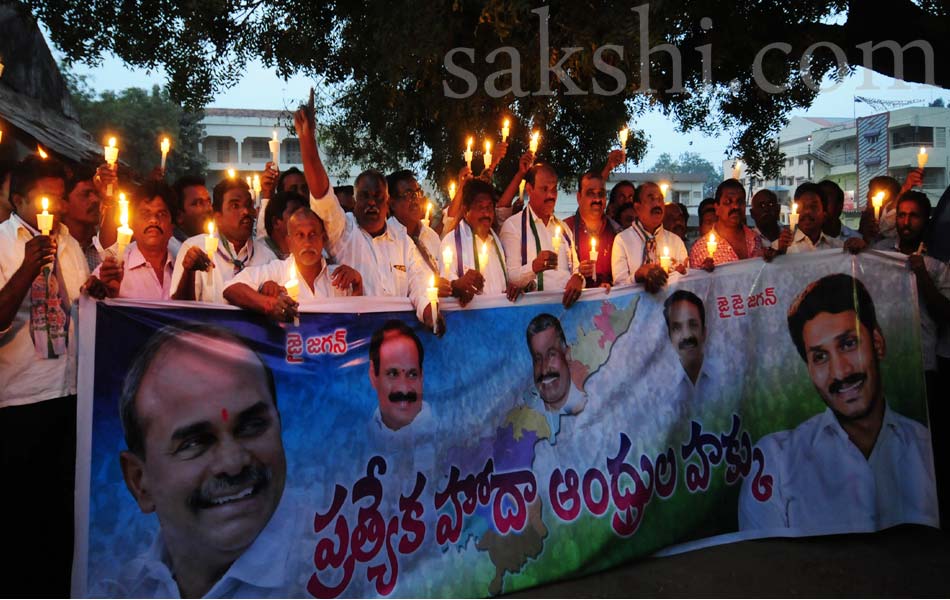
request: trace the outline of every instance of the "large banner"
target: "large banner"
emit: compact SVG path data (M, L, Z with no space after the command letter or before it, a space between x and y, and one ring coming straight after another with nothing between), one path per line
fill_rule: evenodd
M921 363L917 298L911 273L895 254L826 252L728 264L711 274L695 271L653 296L635 287L588 291L572 309L562 309L559 293L534 293L512 305L503 299L478 298L465 310L444 302L448 332L441 340L422 328L405 301L360 299L304 307L299 324L278 325L237 310L193 304L85 303L80 316L80 439L77 496L77 548L73 593L84 596L439 597L495 595L609 568L632 558L754 537L872 531L904 522L937 526L937 506Z

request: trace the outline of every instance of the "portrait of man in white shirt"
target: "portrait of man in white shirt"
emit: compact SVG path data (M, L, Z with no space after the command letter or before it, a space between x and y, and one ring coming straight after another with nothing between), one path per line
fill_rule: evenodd
M929 431L923 425L892 410L885 399L881 361L885 359L886 345L871 297L862 282L846 274L830 274L810 284L793 302L788 313L789 333L806 365L810 378L827 409L792 430L768 434L757 442L765 460L765 473L774 478L770 497L761 500L753 494L753 478L744 480L739 507L739 529L791 528L804 532L874 531L905 522L937 526L939 519Z

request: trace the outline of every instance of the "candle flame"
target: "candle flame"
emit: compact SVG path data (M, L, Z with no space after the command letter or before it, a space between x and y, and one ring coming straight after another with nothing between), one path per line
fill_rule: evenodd
M456 193L457 188L456 184L453 180L449 185L449 199L453 199Z
M214 228L214 223L213 221L209 221L207 225L208 236L209 235L213 235L215 227Z
M872 201L876 204L882 204L885 196L885 192L881 191L880 191L873 196Z
M273 140L276 141L278 140L277 133L277 132L275 129L273 132Z
M713 243L717 242L716 241L715 234L711 232L709 241Z
M430 278L429 287L431 288L435 288L435 277L433 274Z
M925 147L921 147L919 153L922 155L926 155L927 153L927 151Z
M164 153L168 153L170 149L170 142L169 138L166 137L162 139L161 146L161 151Z
M467 140L467 151L471 151L473 146L474 141L472 136L469 136Z
M629 130L627 126L625 126L620 130L619 134L619 138L622 143L626 142L628 138Z
M670 255L668 246L664 246L663 251L663 257L669 257Z
M108 141L108 145L111 149L112 148L116 147L116 138L114 137L110 137Z
M506 118L504 121L503 126L506 128L510 127L509 126L509 119Z
M44 160L48 158L48 153L39 145L37 145L37 152L40 157Z
M555 232L553 237L556 239L560 239L561 235L560 227L558 227L555 231Z
M488 140L486 140L485 143L485 152L486 154L490 153L491 149L491 142Z
M48 198L46 197L42 197L41 202L42 207L42 211L45 213L48 209Z
M453 253L452 248L447 246L443 252L443 260L446 265L450 265L453 261L454 256Z
M227 171L228 177L232 179L235 177L236 173L234 169L233 168L229 168Z
M664 182L659 185L660 191L664 198L666 197L668 189L670 188L669 184Z
M797 214L798 206L797 207L797 202L793 202L792 205L792 209L791 214Z

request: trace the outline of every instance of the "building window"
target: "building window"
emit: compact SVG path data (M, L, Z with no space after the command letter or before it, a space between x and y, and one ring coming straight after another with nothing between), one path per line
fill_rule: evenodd
M283 157L282 162L293 163L301 163L302 161L300 150L299 140L295 139L287 139L282 143Z
M230 147L230 140L226 138L218 138L214 140L215 146L215 154L216 162L223 163L231 162Z
M267 139L249 139L244 149L250 153L249 158L254 161L268 161L271 157Z

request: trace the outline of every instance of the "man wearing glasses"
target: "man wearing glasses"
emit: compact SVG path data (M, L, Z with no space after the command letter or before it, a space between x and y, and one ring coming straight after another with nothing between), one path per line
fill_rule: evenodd
M737 179L727 179L717 187L714 199L717 222L711 231L697 240L690 252L690 267L701 268L710 272L718 265L754 257L763 257L761 238L751 229L747 227L745 214L746 196L744 186ZM709 243L715 235L715 249Z
M386 176L388 191L391 201L391 215L387 221L388 225L396 230L404 231L414 243L420 254L429 268L438 277L439 271L437 258L441 243L440 237L435 231L422 221L425 216L425 194L412 172L408 170L401 170Z
M611 251L618 228L605 216L605 205L607 197L604 181L600 173L590 171L585 173L579 178L577 195L578 209L574 215L564 220L564 224L572 233L578 250L579 270L585 276L585 288L598 287L605 284L610 285L614 282L611 271ZM596 257L588 256L592 238L596 240Z

